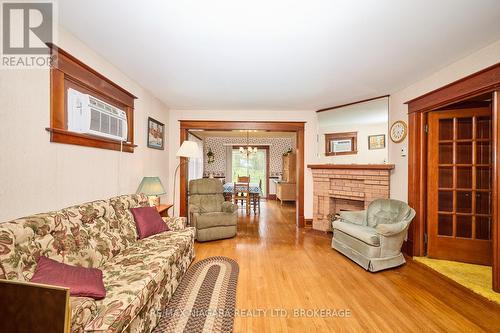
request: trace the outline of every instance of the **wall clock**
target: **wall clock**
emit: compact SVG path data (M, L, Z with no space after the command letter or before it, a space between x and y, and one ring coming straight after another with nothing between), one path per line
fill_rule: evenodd
M399 143L402 142L405 138L407 134L407 126L405 122L400 120L393 123L390 129L390 136L391 140L395 143Z

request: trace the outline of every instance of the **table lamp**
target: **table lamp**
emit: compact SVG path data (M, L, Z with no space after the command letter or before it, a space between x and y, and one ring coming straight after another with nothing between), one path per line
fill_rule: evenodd
M160 177L144 177L142 180L136 193L142 193L148 196L149 204L151 206L157 206L160 204L160 200L159 196L167 193L166 192L159 178Z

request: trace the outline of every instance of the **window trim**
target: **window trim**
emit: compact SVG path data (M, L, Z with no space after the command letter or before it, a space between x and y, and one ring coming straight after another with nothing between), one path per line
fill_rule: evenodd
M136 146L134 142L134 106L135 96L65 51L53 44L48 43L52 56L56 59L50 70L50 127L45 129L50 133L50 141L53 142L85 146L133 153ZM67 91L70 87L84 93L90 94L126 112L127 116L128 137L126 142L85 134L68 131L67 126Z
M331 156L348 155L357 154L358 150L357 149L357 132L338 132L336 133L325 133L325 156ZM330 151L330 142L333 140L351 140L351 150L344 152L334 152Z

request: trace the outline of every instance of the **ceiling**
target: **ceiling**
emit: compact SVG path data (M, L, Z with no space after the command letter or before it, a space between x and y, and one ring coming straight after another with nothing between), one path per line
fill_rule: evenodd
M208 137L240 137L247 138L247 131L242 130L228 131L201 131L195 130L197 131L190 130L189 132L197 137L202 139ZM288 132L266 131L258 131L252 130L248 132L248 138L288 138L295 137L296 133L294 132Z
M73 34L155 95L173 109L250 110L313 110L394 92L491 43L500 39L500 0L421 0L417 1L371 0L360 1L340 0L213 0L209 1L195 0L169 1L161 0L140 1L110 0L65 0L58 3L60 23Z

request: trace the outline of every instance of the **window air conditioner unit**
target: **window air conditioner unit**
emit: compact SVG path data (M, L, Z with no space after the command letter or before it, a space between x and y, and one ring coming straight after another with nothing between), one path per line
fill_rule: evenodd
M73 89L69 88L67 95L67 111L68 121L67 126L69 131L86 134L90 134L120 141L127 141L127 116L125 112L107 103L88 94L85 94Z

